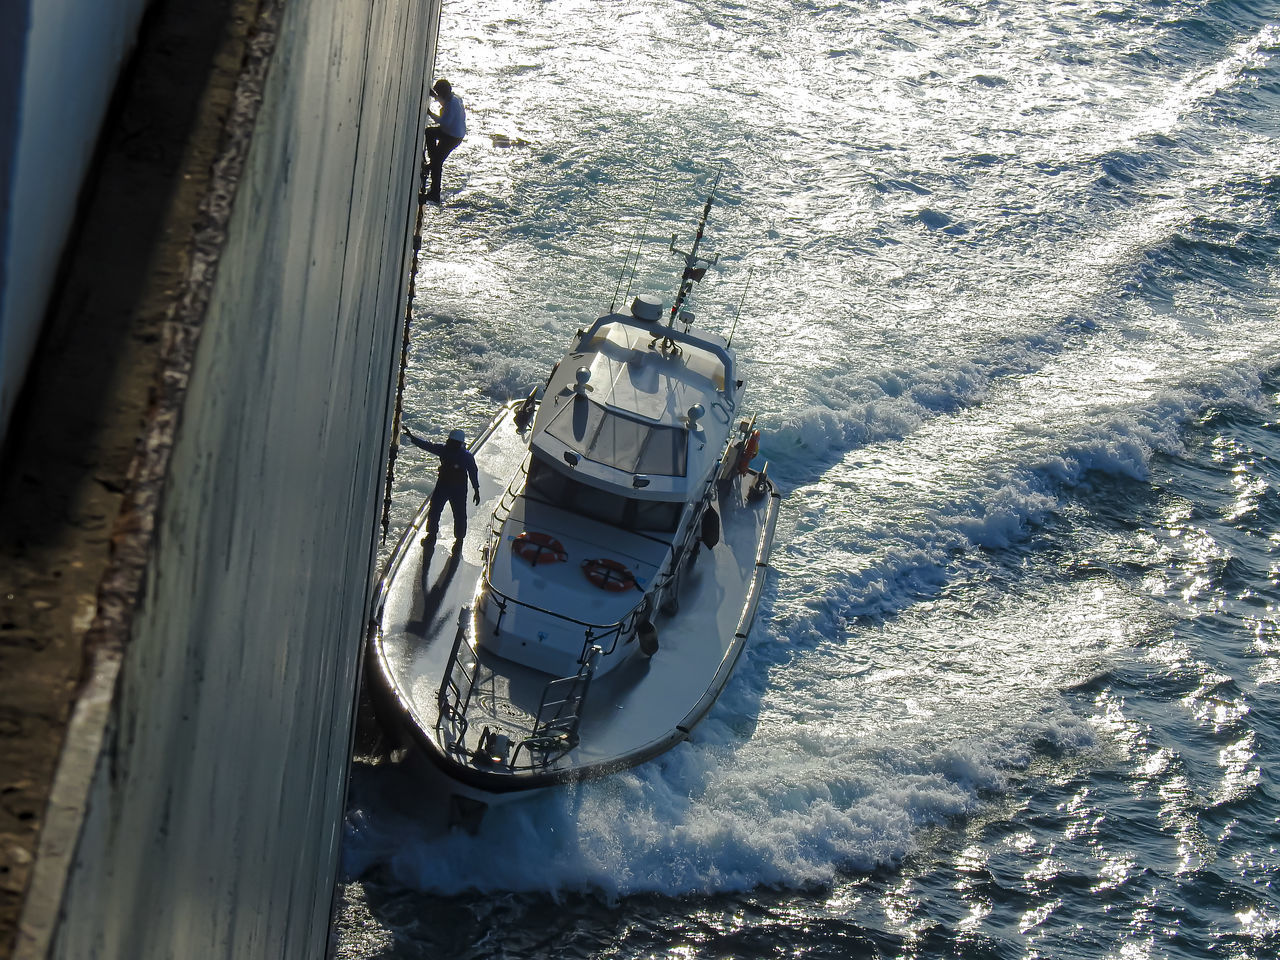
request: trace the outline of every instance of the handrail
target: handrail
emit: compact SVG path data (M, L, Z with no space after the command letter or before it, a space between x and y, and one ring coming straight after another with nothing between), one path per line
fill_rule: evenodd
M612 624L599 624L578 620L574 618L507 595L493 586L486 569L482 575L484 592L494 598L499 608L500 614L505 614L507 604L514 604L536 612L587 629L587 646L594 640L602 640L612 634L614 639L609 649L602 652L607 656L613 652L622 633L634 625L636 616L647 601L647 596L640 601L624 618Z
M448 749L452 751L465 752L465 739L469 725L466 715L479 667L479 658L473 656L469 671L464 665L462 679L466 685L466 691L464 696L461 682L454 677L459 664L458 656L466 635L466 623L470 608L463 606L459 612L459 624L437 695L440 723L447 723L450 736Z
M519 769L518 760L522 748L529 757L528 768L546 767L576 747L579 741L578 732L581 721L581 709L586 699L592 677L602 653L601 648L595 645L582 660L579 670L575 675L550 681L544 689L532 731L516 745L508 765L512 771ZM560 696L561 687L567 687L567 691ZM539 759L532 759L535 752L540 754Z
M592 646L574 675L550 680L544 688L532 726L519 742L506 765L511 772L521 768L518 762L522 749L528 758L523 769L531 770L548 766L577 746L582 708L602 652L600 646ZM438 694L439 724L447 724L448 735L444 748L449 753L476 758L490 732L486 726L477 750L469 750L465 742L469 726L467 713L479 672L479 657L474 657L469 665L462 664L459 655L466 633L466 608L464 608Z
M612 642L602 652L605 657L614 652L622 636L634 628L641 613L647 607L651 593L666 589L677 577L680 563L684 561L692 546L701 536L700 522L691 523L679 547L673 550L668 567L657 574L650 590L645 591L643 598L621 619L611 624L601 624L580 620L517 598L500 591L493 585L490 574L496 550L494 546L500 542L502 526L519 495L520 478L527 474L528 457L508 487L494 512L490 527L490 551L481 572L482 596L493 599L499 610L498 625L511 603L543 615L585 628L584 655L594 643L602 643L612 635ZM719 470L712 472L705 484L702 498L704 510L710 506L711 495ZM501 520L497 519L500 512L504 514Z
M487 560L485 565L487 577L487 568L492 561L495 545L501 542L501 529L519 496L528 472L529 456L526 455L517 471L500 498L498 504L490 516L489 525L489 540Z

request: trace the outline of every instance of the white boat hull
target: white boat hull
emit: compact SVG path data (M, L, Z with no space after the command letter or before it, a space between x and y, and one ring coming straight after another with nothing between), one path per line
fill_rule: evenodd
M508 734L512 748L531 729L543 693L552 677L493 655L476 642L476 605L490 533L487 521L526 454L528 436L513 427L513 405L506 407L472 447L480 473L481 501L461 548L450 553L451 541L443 536L433 550L423 548L426 503L399 544L375 596L369 654L369 686L380 721L392 736L423 756L463 794L487 802L503 795L606 775L649 760L687 738L721 693L742 651L754 619L767 568L780 497L766 477L752 498L753 471L734 479L717 493L715 506L721 518L721 540L713 549L704 548L680 577L678 613L657 616L658 650L650 659L637 653L592 682L579 714L575 746L553 760L530 767L486 761L475 753L483 728ZM441 689L457 639L462 660L476 659L475 692L467 701L465 735L441 713Z

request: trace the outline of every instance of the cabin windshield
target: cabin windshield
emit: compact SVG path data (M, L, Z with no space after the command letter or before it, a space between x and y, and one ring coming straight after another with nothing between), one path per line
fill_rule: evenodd
M549 465L535 456L530 464L524 496L624 529L668 533L677 531L684 503L630 498L583 483Z
M583 397L575 397L572 402L564 404L546 429L548 433L590 460L630 473L669 476L684 476L686 472L687 434L686 429L647 422L622 415Z

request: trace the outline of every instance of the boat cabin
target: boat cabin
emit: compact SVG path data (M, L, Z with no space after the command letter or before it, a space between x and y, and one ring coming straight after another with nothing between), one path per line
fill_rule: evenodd
M640 317L610 313L582 332L550 377L531 431L529 454L496 519L481 600L480 642L492 653L558 677L572 675L593 644L602 648L597 675L624 661L636 648L636 628L651 623L667 592L673 592L680 563L697 538L699 524L730 437L737 387L732 349L718 336L686 333Z

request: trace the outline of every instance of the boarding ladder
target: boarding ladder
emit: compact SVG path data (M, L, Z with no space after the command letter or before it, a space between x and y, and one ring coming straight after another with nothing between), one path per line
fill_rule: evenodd
M551 680L544 689L532 732L518 743L511 757L510 767L517 770L521 750L527 754L526 763L529 769L546 767L576 747L579 741L578 732L581 720L581 713L596 666L602 653L601 648L595 644L584 658L576 675Z
M465 740L468 727L466 713L479 669L479 660L464 642L467 632L467 623L471 608L465 606L460 610L457 632L438 694L439 722L445 726L447 734L447 749L451 752L465 752ZM470 655L469 662L459 661L459 655L464 645Z

